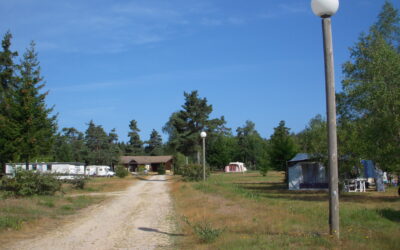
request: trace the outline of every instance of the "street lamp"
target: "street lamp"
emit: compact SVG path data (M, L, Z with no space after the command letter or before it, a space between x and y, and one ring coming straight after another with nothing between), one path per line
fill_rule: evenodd
M325 78L326 90L326 100L328 123L328 138L329 170L329 216L330 234L336 236L334 237L339 238L339 203L338 180L338 167L337 144L336 119L336 106L335 97L334 76L333 53L332 39L331 22L331 18L337 11L339 7L339 0L311 0L311 7L314 14L322 18L323 37L324 45Z
M202 131L200 134L201 138L202 138L203 154L203 180L204 182L206 178L205 169L205 139L207 135L205 131Z

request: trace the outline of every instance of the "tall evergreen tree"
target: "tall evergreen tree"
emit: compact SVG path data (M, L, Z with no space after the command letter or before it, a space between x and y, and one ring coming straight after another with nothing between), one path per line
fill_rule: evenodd
M251 121L246 121L245 126L237 128L236 133L237 131L237 136L238 150L237 155L241 161L243 161L247 166L255 168L261 167L261 165L266 165L266 143L255 128L255 123Z
M168 145L175 150L184 154L187 156L194 156L196 152L198 157L199 156L201 140L200 135L200 131L206 131L208 135L206 140L208 140L217 134L226 130L224 117L214 119L210 119L209 117L212 111L212 105L209 105L206 98L200 98L197 91L193 91L189 93L184 92L185 102L182 106L182 110L173 113L164 127L163 131L169 134L169 138Z
M137 121L135 120L131 120L129 125L130 131L128 134L129 140L129 141L126 153L129 155L139 155L143 154L143 142L140 138L139 131L140 133L140 130L137 125Z
M278 127L274 128L274 132L270 139L270 149L269 153L270 163L271 167L277 170L281 171L285 171L286 175L285 176L287 181L287 161L294 157L297 151L296 146L292 137L289 132L291 130L285 126L285 121L280 121Z
M15 102L15 89L17 81L16 74L16 69L17 65L15 65L14 60L18 53L10 50L12 36L10 32L7 32L4 36L2 42L2 49L0 52L0 171L4 173L6 163L17 159L17 152L18 144L16 140L19 133L19 127L16 115L16 110L17 106Z
M160 134L154 129L153 129L150 135L150 137L149 141L145 142L147 143L147 146L145 148L145 153L152 156L161 155L162 153L162 139Z
M108 135L110 147L110 151L109 156L110 154L111 165L113 166L119 162L119 157L121 154L121 152L118 140L118 136L115 129L116 128L112 129Z
M86 159L86 163L90 164L99 165L108 165L112 164L113 158L114 158L112 152L110 145L110 138L104 130L102 126L94 124L94 122L90 121L87 129L85 133L85 140L87 151Z
M30 46L24 54L19 69L20 81L16 93L16 102L18 106L18 122L20 131L17 139L19 155L26 164L34 157L48 154L52 146L53 138L56 128L56 117L51 115L53 108L47 108L45 101L48 92L40 93L45 85L40 74L40 69L34 42L32 42Z

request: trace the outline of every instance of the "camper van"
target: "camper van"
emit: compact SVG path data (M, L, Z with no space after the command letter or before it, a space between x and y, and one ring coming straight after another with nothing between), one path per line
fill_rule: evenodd
M90 165L86 167L86 175L92 176L107 177L111 177L115 175L115 172L111 171L111 170L110 166L109 166Z

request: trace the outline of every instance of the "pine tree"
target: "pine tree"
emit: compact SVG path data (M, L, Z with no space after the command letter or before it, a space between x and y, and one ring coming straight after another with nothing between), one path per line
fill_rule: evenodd
M86 164L103 165L108 165L113 161L110 157L110 148L109 137L102 127L102 126L94 124L94 122L90 121L87 129L85 132L85 142L87 150L86 159Z
M19 133L17 140L18 144L18 151L22 161L23 160L27 165L31 159L38 156L47 155L50 150L51 149L56 128L56 117L51 115L53 108L47 108L45 101L48 92L41 93L41 91L45 85L40 74L40 68L34 43L33 41L24 54L21 63L18 68L19 70L19 83L16 92L16 102L18 106L17 117L18 115Z
M19 157L17 153L18 144L16 140L19 133L19 126L16 115L17 104L15 102L15 89L17 81L16 74L16 69L17 67L14 63L14 59L19 54L10 50L12 36L10 32L7 32L4 36L2 42L2 51L0 51L0 171L4 172L6 163L15 160Z
M145 153L152 156L161 155L162 153L162 139L160 134L154 129L153 129L150 135L150 137L149 141L145 142L147 143L147 146L145 148Z
M294 157L297 151L296 146L292 137L289 132L291 130L285 126L285 121L280 121L278 127L274 128L274 132L270 139L270 149L269 153L270 163L271 167L279 171L285 171L286 175L285 176L287 181L287 161Z
M169 120L163 128L163 131L169 134L169 138L168 145L174 150L182 153L188 156L193 156L196 152L198 157L199 156L201 140L200 135L201 131L207 131L207 140L208 140L217 134L226 132L224 117L214 119L210 119L209 117L212 111L212 105L209 105L206 98L200 98L197 91L193 91L189 93L184 92L185 102L182 106L182 110L174 113L170 116Z
M129 125L130 131L128 134L129 140L129 145L128 145L126 153L129 155L139 155L143 154L143 143L140 138L139 131L140 133L140 130L137 125L137 121L135 120L131 120Z
M122 151L120 149L118 141L118 136L115 129L116 128L112 129L108 135L110 147L110 151L109 156L110 154L111 165L113 166L119 162L119 156L120 156Z

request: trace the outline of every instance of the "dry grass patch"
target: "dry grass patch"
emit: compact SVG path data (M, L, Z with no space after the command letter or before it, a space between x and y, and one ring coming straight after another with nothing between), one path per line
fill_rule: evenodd
M84 189L80 190L81 189L74 189L72 185L65 182L62 187L63 191L69 194L74 194L92 192L111 192L120 191L124 190L134 183L138 179L134 176L128 176L124 178L112 177L113 178L102 177L98 177L87 179Z
M207 244L201 241L192 227L180 219L179 225L185 234L177 244L182 249L190 248L199 249L280 249L284 248L313 249L328 249L332 248L353 249L395 249L400 243L400 199L397 195L395 189L390 189L385 193L346 193L341 195L341 239L338 243L328 235L328 193L324 191L293 192L287 190L282 182L283 178L282 172L270 172L267 177L262 177L258 173L240 174L214 174L206 183L187 183L176 180L171 187L177 213L192 223L208 222L215 229L223 229L223 233L212 243Z
M105 194L109 192L122 191L131 185L136 181L135 177L129 176L123 179L117 178L93 178L88 180L83 190L73 188L71 184L64 183L62 187L62 191L53 196L39 196L15 198L0 199L0 245L5 244L11 241L21 239L32 237L38 234L43 233L56 228L73 218L70 216L76 216L78 210L85 208L91 205L99 203L107 199ZM100 194L95 196L90 195L94 192Z

